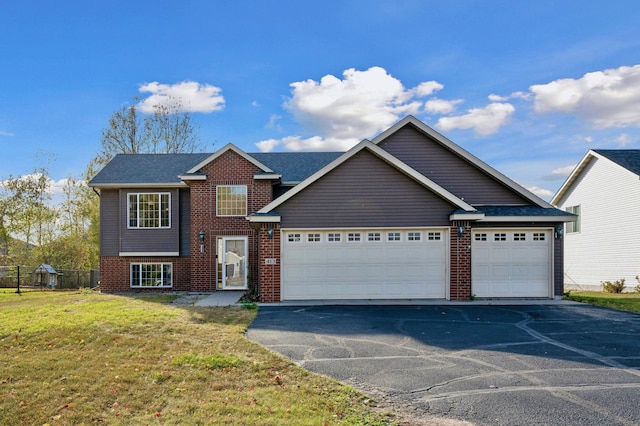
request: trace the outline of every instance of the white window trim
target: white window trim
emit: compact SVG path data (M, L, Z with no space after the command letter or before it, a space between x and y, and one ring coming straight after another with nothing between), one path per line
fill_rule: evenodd
M172 224L172 199L170 192L128 192L127 195L127 229L170 229ZM159 219L159 227L146 227L140 226L140 220L139 197L141 195L157 195L160 197L163 195L168 195L168 206L169 210L168 215L168 226L161 226L161 220ZM138 204L136 212L137 213L136 222L137 226L131 226L131 195L136 195L138 199ZM160 205L160 199L159 202Z
M216 194L215 198L216 202L215 212L217 217L246 217L248 209L248 189L247 185L236 185L230 184L232 185L216 185ZM222 187L226 188L231 187L240 187L244 188L245 192L245 199L244 212L240 214L226 214L228 215L219 214L218 205L218 189Z
M130 288L173 288L173 263L167 262L131 262L129 270L130 276ZM144 286L139 284L137 285L133 285L133 265L140 265L138 266L147 265L160 265L161 270L164 270L164 266L168 264L171 268L171 285L149 286ZM163 284L164 282L164 272L163 274ZM140 274L140 278L142 277Z

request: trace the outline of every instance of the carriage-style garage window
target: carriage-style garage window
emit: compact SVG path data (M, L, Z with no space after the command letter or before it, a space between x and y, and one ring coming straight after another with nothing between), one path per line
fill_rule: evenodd
M319 233L309 233L307 236L307 241L310 242L319 242L321 241L321 237Z
M128 228L170 228L170 193L130 193L128 196Z
M367 240L370 241L380 241L381 235L379 232L369 232L367 235Z
M328 237L327 238L328 242L340 242L341 240L341 234L339 233L328 233Z
M408 241L420 241L421 239L421 232L408 232Z
M513 240L516 241L526 241L526 233L514 233L513 236Z
M494 241L506 241L506 233L495 233L494 236Z
M287 235L287 241L290 242L301 242L301 234L297 233L291 233Z
M474 236L475 241L487 241L487 234L485 233L476 233Z
M401 240L401 236L400 232L390 232L388 233L387 234L387 241L399 241Z
M545 233L533 233L533 240L536 241L545 241Z
M354 233L348 233L347 241L352 242L357 242L361 241L361 233L357 232L352 232Z
M216 188L216 210L217 216L247 216L247 185L218 185Z
M441 233L439 232L428 232L428 240L431 241L440 241L441 239Z

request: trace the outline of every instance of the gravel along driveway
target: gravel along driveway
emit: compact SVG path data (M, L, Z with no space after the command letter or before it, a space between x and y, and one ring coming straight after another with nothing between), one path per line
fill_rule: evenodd
M247 332L248 337L287 357L308 370L330 376L353 386L372 396L384 407L404 415L407 424L544 425L640 425L640 315L577 304L526 306L354 306L260 307L258 315Z

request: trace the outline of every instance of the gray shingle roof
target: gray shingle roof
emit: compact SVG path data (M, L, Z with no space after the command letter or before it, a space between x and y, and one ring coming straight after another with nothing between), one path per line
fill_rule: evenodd
M542 217L548 217L565 216L569 217L574 216L570 213L556 208L548 208L530 205L526 206L473 206L477 209L477 213L484 213L486 218L497 217L513 216L514 218L535 216ZM456 214L467 214L470 213L463 210L458 210L453 213Z
M275 172L282 175L282 182L300 182L308 177L344 153L338 152L276 152L274 153L250 153L249 155L270 168Z
M117 154L90 182L91 186L111 185L151 184L155 185L168 184L178 184L182 182L178 176L184 173L213 154L209 153L193 153L191 154ZM343 153L337 152L281 152L277 153L252 153L248 154L264 165L272 169L274 173L282 175L282 182L300 182L326 165Z
M595 152L603 156L625 168L630 171L640 176L640 150L636 149L618 150L612 150L596 149Z

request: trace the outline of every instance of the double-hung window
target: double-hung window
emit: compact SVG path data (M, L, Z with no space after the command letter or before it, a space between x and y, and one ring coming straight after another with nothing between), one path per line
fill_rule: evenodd
M170 220L171 200L170 193L130 193L128 196L128 228L170 228L171 225Z
M172 287L172 263L130 263L130 284L132 288L139 287Z
M217 216L247 216L247 185L218 185L216 188L216 212Z
M581 207L578 205L576 206L571 206L566 208L566 211L573 214L577 216L576 222L566 222L566 233L577 233L581 231L580 214Z

